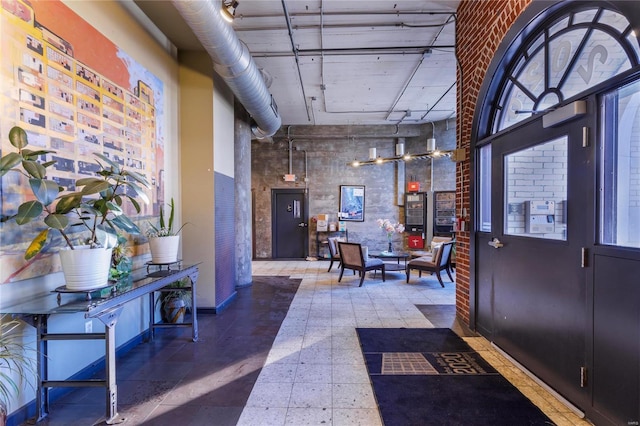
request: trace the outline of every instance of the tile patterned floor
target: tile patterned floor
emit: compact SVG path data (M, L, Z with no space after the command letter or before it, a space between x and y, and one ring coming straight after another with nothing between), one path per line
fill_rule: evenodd
M284 281L271 285L262 283L240 290L237 300L219 315L199 315L201 341L195 344L189 341L187 331L162 330L153 342L140 345L118 360L118 388L120 400L120 414L127 418L125 425L237 425L248 426L295 425L382 425L355 331L355 327L451 327L489 362L545 412L559 426L589 424L579 418L497 352L485 338L478 337L452 318L450 308L455 302L455 285L446 281L443 289L433 276L414 277L406 285L404 273L388 273L384 284L379 275L367 274L363 287L358 287L359 277L347 272L339 284L337 268L327 274L328 261L256 261L253 265L253 276L283 276L301 280L297 291ZM52 404L51 414L41 425L91 425L104 423L104 390L92 388L76 390Z
M294 425L313 424L336 425L382 425L355 332L355 327L434 327L416 305L453 305L455 301L455 285L446 283L443 289L433 276L413 277L411 283L406 285L403 273L389 273L384 284L380 278L368 274L362 287L358 287L358 276L345 275L341 283L337 282L338 272L326 273L325 262L254 262L254 275L289 275L302 279L300 286L240 418L238 425ZM502 356L483 337L463 337L466 341L545 412L558 426L587 424Z

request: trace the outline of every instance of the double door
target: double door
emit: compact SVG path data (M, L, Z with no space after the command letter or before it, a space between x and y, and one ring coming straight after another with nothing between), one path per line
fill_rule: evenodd
M613 424L638 421L640 401L640 280L640 261L637 250L601 243L606 199L603 168L603 148L595 133L605 122L598 123L599 105L595 96L587 100L587 114L557 126L545 126L542 118L527 123L512 131L499 135L478 150L479 175L476 244L476 328L593 419Z

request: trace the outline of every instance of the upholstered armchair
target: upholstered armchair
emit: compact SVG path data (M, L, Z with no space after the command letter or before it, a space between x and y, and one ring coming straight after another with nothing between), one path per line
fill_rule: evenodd
M439 247L436 252L431 255L413 259L408 262L406 268L406 282L409 283L410 273L411 270L418 270L420 277L423 271L432 273L435 273L441 286L445 287L441 277L441 271L444 269L452 282L454 281L449 270L450 259L454 242L445 242Z
M334 262L338 262L338 266L340 266L340 255L338 246L338 242L341 241L341 237L331 237L327 239L330 258L330 264L328 270L330 272L334 263Z
M341 260L339 282L340 282L345 269L350 269L354 271L358 271L360 275L360 281L359 286L362 286L366 272L373 270L382 270L382 280L385 281L385 265L383 261L379 259L365 259L361 244L357 243L337 242Z

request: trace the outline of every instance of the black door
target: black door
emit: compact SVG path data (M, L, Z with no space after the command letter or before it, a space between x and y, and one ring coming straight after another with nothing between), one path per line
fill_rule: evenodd
M277 259L298 259L307 257L308 237L308 215L306 207L306 192L302 189L276 189L272 191L272 258Z
M478 314L477 327L500 347L579 407L587 406L588 392L581 386L580 377L586 364L587 314L587 273L582 260L583 248L590 244L593 227L593 193L594 171L592 146L583 146L583 128L588 126L592 116L586 116L555 127L544 127L542 117L496 138L491 141L490 225L480 224L476 249Z
M589 306L592 325L589 353L591 357L589 364L588 384L592 391L592 411L588 414L597 424L636 425L640 423L640 158L638 154L640 150L640 81L616 89L604 95L599 105L602 112L600 119L601 137L598 141L598 181L597 228L596 243L590 252L590 290L589 299L594 301Z

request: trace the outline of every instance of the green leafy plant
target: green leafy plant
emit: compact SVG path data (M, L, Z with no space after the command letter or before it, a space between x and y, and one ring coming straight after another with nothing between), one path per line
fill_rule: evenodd
M9 139L16 152L11 152L0 158L0 177L12 171L26 176L35 199L21 204L16 214L9 217L19 225L27 224L41 217L46 228L37 235L26 250L25 259L31 259L43 250L51 230L60 232L70 250L81 244L96 247L111 248L117 246L117 235L118 229L135 235L140 233L138 226L124 214L123 205L126 199L135 207L136 212L140 212L140 205L132 193L148 204L148 199L141 187L148 187L148 183L144 176L131 170L127 170L100 153L95 153L98 169L95 177L81 178L75 181L75 192L67 191L52 180L47 178L47 169L56 163L55 161L39 162L43 155L56 152L49 150L32 150L28 148L27 133L21 128L16 126L9 131ZM72 231L83 230L88 232L76 242L72 242Z
M30 356L30 352L35 352L35 349L29 348L22 344L22 333L16 331L20 325L19 320L12 319L7 315L2 315L0 318L0 404L6 408L11 398L20 394L21 382L15 380L14 377L19 377L21 381L30 374L37 376L34 358Z
M116 246L113 249L111 259L111 265L109 273L109 278L115 280L123 278L129 275L132 271L133 263L129 257L130 251L126 244L127 244L127 240L123 235L119 234L117 236L118 241Z
M167 320L166 315L166 306L175 300L183 302L185 309L192 309L192 302L191 289L178 289L184 287L190 287L190 278L184 278L171 284L169 287L174 288L179 288L161 292L160 295L156 301L156 305L159 305L164 319Z
M153 224L149 223L150 229L147 230L146 234L149 238L170 236L177 235L186 224L186 223L181 226L177 231L173 232L173 226L175 210L175 206L173 197L168 205L170 206L170 211L168 220L165 224L164 208L160 207L159 227L154 226Z

